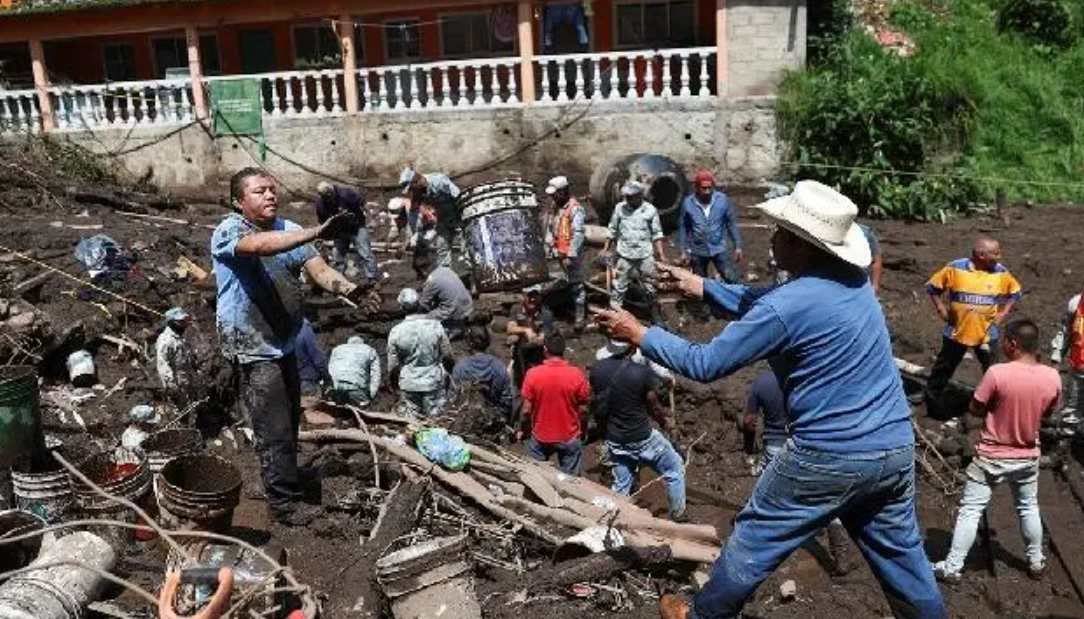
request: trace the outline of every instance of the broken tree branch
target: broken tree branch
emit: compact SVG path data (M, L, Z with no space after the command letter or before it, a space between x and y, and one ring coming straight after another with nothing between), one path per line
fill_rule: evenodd
M466 473L455 473L447 471L429 461L421 454L409 447L397 444L387 439L371 435L360 430L321 430L300 433L299 440L313 442L329 440L347 440L361 442L370 440L389 453L429 473L439 481L456 490L499 518L516 523L540 539L555 545L561 543L562 538L550 532L537 523L514 512L497 503L485 487Z

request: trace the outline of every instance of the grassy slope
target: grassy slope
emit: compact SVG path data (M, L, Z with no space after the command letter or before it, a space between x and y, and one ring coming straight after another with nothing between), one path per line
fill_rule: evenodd
M895 10L892 20L913 34L921 50L915 60L931 78L962 93L974 109L970 137L964 150L968 172L981 176L1063 183L1084 181L1084 39L1065 52L1050 54L1037 50L1017 37L997 33L993 10L982 0L949 0L949 18L934 18L920 9L905 7ZM1005 185L1011 197L1052 201L1084 199L1084 184L1074 187Z

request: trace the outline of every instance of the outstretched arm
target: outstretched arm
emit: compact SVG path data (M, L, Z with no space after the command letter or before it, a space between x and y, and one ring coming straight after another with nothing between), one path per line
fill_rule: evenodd
M691 342L658 327L646 330L639 345L646 357L691 379L706 383L730 374L744 366L780 353L787 339L786 329L774 310L764 305L757 305L741 319L730 324L710 342L705 344Z

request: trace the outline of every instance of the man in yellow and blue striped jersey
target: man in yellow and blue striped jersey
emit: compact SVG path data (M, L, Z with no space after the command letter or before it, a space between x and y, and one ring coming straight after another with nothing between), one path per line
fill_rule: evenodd
M1001 251L998 241L984 234L975 240L971 257L952 261L933 275L927 283L927 291L939 316L945 323L942 346L931 370L925 393L926 403L936 403L968 349L973 350L984 371L996 361L998 330L1015 303L1021 296L1021 286L1005 266L1000 263Z

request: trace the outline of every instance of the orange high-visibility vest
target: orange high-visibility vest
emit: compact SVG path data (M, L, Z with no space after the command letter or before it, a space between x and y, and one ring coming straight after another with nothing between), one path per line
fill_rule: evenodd
M1074 371L1084 371L1084 295L1078 305L1070 325L1070 339L1069 362Z
M570 197L568 202L555 220L554 223L553 238L554 246L558 254L562 256L568 256L571 247L572 233L572 227L573 211L580 206L575 198Z

